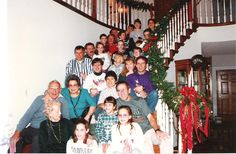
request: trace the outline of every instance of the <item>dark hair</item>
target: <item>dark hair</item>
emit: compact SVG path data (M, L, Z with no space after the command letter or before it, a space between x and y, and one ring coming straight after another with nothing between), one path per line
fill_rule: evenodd
M151 33L150 29L146 29L143 31L143 35L146 31L147 32Z
M112 103L113 105L113 107L114 105L116 110L117 104L116 99L112 96L107 97L104 101L104 104L108 103Z
M140 56L136 58L136 63L137 65L137 61L140 59L143 59L141 60L145 61L146 65L148 63L148 59L144 56Z
M151 18L148 19L148 25L150 21L153 21L155 24L155 19Z
M139 47L134 47L133 52L135 50L139 50L140 52L141 53L142 53L142 49Z
M141 23L140 19L136 19L135 18L134 23L138 22L140 25Z
M75 47L74 52L75 54L76 52L76 50L81 50L85 51L85 48L83 46L79 45Z
M117 87L121 84L125 84L128 90L130 88L129 84L125 81L118 81L116 85L116 89L117 91Z
M128 27L132 27L134 30L135 26L133 24L129 24Z
M86 50L88 46L92 45L94 48L94 44L90 42L89 42L85 44L85 48Z
M73 80L77 82L78 86L82 86L80 84L80 80L78 76L74 74L69 75L66 79L66 85L67 89L69 86L69 82Z
M117 80L117 76L115 72L111 70L107 72L106 71L105 80L109 77L113 77L115 80L116 82Z
M103 33L103 35L102 33L99 37L100 39L105 36L106 38L107 36L107 35Z
M103 60L99 58L96 58L92 60L92 66L96 63L100 63L102 66L104 64Z
M139 39L134 43L143 43L143 41Z
M134 127L132 123L133 121L132 115L133 115L132 111L130 107L126 105L123 105L119 107L118 110L118 114L119 116L119 112L121 109L125 109L129 112L128 113L131 117L128 121L131 127L130 132L131 135L132 131L132 130ZM121 136L120 125L120 121L118 121L117 129L118 127L120 134Z
M78 124L82 124L85 125L85 129L88 130L89 128L89 122L82 118L79 118L76 122L74 127L73 140L75 144L78 140L77 136L75 134L75 130ZM90 133L87 133L83 142L85 144L87 144L88 134Z
M126 33L124 32L126 31L123 30L119 31L118 35L120 36L122 33Z
M98 45L102 45L104 48L103 54L105 52L105 48L103 43L99 42L98 43L97 41L96 46L95 54L98 55L98 50L97 49Z

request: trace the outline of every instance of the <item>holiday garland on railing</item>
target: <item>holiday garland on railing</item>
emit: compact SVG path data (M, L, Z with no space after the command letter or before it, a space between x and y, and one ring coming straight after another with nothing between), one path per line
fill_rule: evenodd
M147 11L153 8L153 4L149 3L145 3L144 1L132 0L117 0L117 2L123 3L123 4L132 8L133 9L145 11Z

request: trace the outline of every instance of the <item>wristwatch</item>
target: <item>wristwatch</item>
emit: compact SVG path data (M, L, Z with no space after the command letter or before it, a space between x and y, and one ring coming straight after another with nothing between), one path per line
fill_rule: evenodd
M154 130L156 131L154 132L161 131L160 128L158 128Z

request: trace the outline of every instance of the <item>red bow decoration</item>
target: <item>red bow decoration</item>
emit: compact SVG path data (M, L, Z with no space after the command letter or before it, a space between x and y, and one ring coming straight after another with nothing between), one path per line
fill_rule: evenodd
M186 154L187 148L192 151L193 145L193 128L195 132L198 142L200 143L201 141L199 137L199 130L205 134L208 138L208 133L209 113L209 109L206 104L206 100L200 95L197 93L193 87L189 87L185 86L180 91L180 92L184 97L184 98L179 109L181 126L182 132L182 141L183 147L182 152ZM201 113L199 106L196 99L200 99L203 107L204 107L204 112L206 120L204 126L203 125L199 118L199 114Z
M158 38L158 36L154 36L150 38L149 37L149 42L143 47L143 51L146 52L150 49L149 48L153 45L154 42L155 44Z

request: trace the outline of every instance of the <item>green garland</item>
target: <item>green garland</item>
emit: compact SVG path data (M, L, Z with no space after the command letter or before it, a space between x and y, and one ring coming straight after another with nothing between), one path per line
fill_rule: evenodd
M162 40L163 37L167 30L168 23L172 16L178 9L182 7L184 3L188 2L190 0L179 0L170 10L167 15L164 16L156 25L157 25L153 33L151 38L146 45L150 46L148 50L145 54L147 55L149 60L148 63L150 67L151 77L152 77L152 81L158 88L158 89L161 93L160 97L168 106L168 107L176 113L178 113L181 102L181 97L180 93L176 91L175 85L173 83L169 82L165 79L167 75L164 58L163 59L163 54L161 53L161 49L157 46L157 42ZM157 35L159 37L156 39L152 39Z
M123 4L132 8L133 9L145 11L147 11L153 8L153 6L150 2L150 5L149 3L141 2L137 0L117 0L117 2L123 3Z

